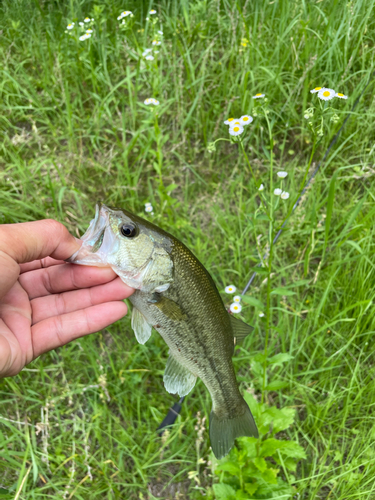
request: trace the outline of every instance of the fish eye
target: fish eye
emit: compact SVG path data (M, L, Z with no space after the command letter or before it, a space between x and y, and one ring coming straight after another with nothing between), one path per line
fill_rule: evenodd
M122 235L128 238L131 238L137 235L137 228L134 224L128 223L124 224L123 224L120 229Z

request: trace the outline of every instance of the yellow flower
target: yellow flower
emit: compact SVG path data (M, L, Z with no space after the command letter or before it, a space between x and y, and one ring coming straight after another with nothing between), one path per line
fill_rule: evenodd
M312 93L316 93L319 92L322 88L323 87L317 87L309 91Z

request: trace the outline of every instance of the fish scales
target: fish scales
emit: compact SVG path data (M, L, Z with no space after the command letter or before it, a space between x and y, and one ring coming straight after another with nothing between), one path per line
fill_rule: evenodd
M171 253L174 265L175 280L163 295L169 299L179 304L187 319L180 321L175 321L168 318L153 304L149 302L150 294L137 291L130 297L130 301L141 311L149 322L160 334L166 342L175 357L194 374L203 380L210 393L213 400L214 408L218 408L229 417L234 414L237 407L242 405L243 399L238 390L233 390L237 385L231 357L234 346L232 329L228 314L223 305L222 300L212 279L205 269L186 246L175 240L173 244Z
M96 207L96 215L82 239L83 243L79 251L70 258L70 262L85 265L110 266L126 284L136 289L130 297L133 306L132 315L132 326L138 341L143 344L150 338L152 327L157 330L169 347L170 352L164 376L164 384L168 392L187 395L194 386L197 377L201 378L210 393L213 404L210 416L210 440L215 457L220 458L227 454L238 436L258 436L258 432L249 408L239 391L231 358L234 350L234 338L242 338L250 332L252 328L228 314L213 280L205 268L188 248L175 237L151 223L125 210L114 209L101 205Z

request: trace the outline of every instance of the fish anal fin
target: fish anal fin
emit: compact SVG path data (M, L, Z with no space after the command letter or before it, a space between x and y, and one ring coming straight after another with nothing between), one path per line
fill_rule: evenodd
M180 397L187 395L191 391L195 384L197 377L193 374L186 368L170 353L169 356L163 378L165 388L169 393L174 394L178 393Z
M248 325L241 320L235 317L231 314L229 315L233 333L233 335L236 340L236 342L242 340L254 330L253 326Z
M170 319L176 321L181 321L186 319L187 317L186 315L177 303L172 300L167 298L163 296L160 296L160 299L152 303L157 307L158 307L161 312Z
M152 327L147 321L145 317L137 308L133 306L132 311L131 326L134 332L135 336L137 340L140 344L145 344L151 335Z

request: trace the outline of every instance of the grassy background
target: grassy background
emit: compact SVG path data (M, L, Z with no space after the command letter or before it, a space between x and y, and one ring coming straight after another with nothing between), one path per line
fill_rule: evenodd
M214 0L144 2L4 0L0 7L0 149L0 223L11 223L53 217L64 223L73 234L83 234L98 200L142 214L145 200L153 203L155 215L151 219L183 240L206 266L220 289L232 282L241 289L258 260L256 234L265 244L266 226L251 219L257 205L256 187L236 147L222 141L213 155L206 150L209 141L228 136L222 121L230 115L251 114L255 92L266 92L271 110L276 168L288 170L287 186L292 195L298 188L311 148L311 137L302 114L314 99L308 90L322 84L349 95L349 100L336 103L341 121L363 88L374 65L374 0L298 2L283 0L273 2ZM375 499L375 401L373 353L374 315L374 97L371 83L332 152L277 245L274 260L274 286L290 286L296 295L274 299L270 355L286 351L294 358L272 375L288 383L285 388L268 394L269 403L298 408L298 419L287 435L305 447L308 458L300 463L293 481L298 499ZM3 498L41 499L46 498L194 499L204 494L210 498L214 480L207 428L202 443L197 443L197 411L208 417L211 399L200 381L184 404L175 428L161 441L154 432L176 398L164 391L162 376L167 357L167 347L156 333L145 346L137 345L127 317L110 328L40 357L17 376L0 381L0 486L12 492ZM257 328L233 357L242 390L259 391L251 376L252 357L264 347L264 325L255 307L244 307L242 317ZM258 179L267 183L270 151L264 119L254 119L246 147ZM140 53L151 44L153 31L146 19L149 8L157 9L165 39L153 63L145 62ZM82 43L64 33L68 22L81 20L88 15L95 18L94 36ZM332 218L327 243L325 228L329 187L333 174L337 174ZM123 9L133 10L132 28L123 33L116 18ZM327 129L314 158L319 161L339 124ZM142 101L147 97L159 98L158 125ZM265 285L259 277L249 293L260 301L265 301ZM289 205L283 204L276 217L281 220ZM200 485L188 476L198 470ZM293 283L308 278L305 286L293 287Z

